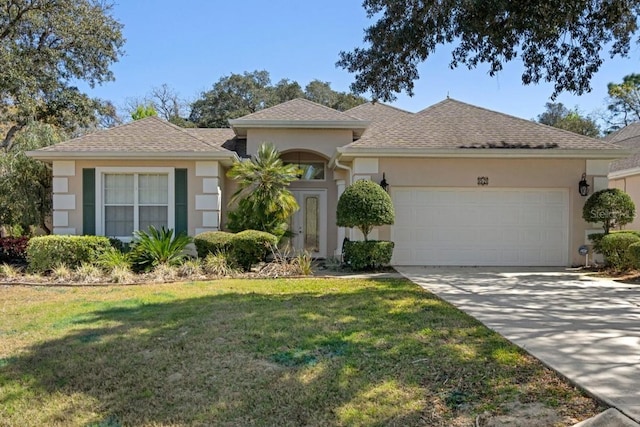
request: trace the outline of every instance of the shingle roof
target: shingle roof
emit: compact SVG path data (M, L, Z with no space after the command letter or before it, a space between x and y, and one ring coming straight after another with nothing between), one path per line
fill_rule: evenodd
M220 147L188 132L184 129L155 117L149 117L144 119L134 121L127 124L89 134L40 149L39 152L87 152L98 153L121 152L144 153L181 152L222 152L227 151Z
M232 121L236 123L244 121L326 121L353 121L358 119L347 114L302 98L297 98L256 112Z
M365 133L362 138L348 145L347 148L431 149L460 149L464 148L481 149L503 148L542 149L616 149L616 145L512 116L478 107L451 99L447 99L401 120L379 132Z
M619 144L626 147L631 148L640 148L640 122L635 122L622 128L617 131L610 134L605 137L605 140L611 143Z
M410 112L391 106L378 102L367 102L344 112L345 113L364 120L371 121L364 134L373 138L384 130L398 122L414 115L414 113Z
M616 160L611 162L609 172L623 171L622 170L638 168L640 167L640 154L635 154L625 158Z

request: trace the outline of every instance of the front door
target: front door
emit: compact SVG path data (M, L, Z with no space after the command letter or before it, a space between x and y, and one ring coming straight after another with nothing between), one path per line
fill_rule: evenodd
M291 190L301 208L293 215L291 222L291 229L293 236L290 243L295 251L306 251L311 254L313 258L326 258L327 217L326 196L326 190L314 189L307 190Z

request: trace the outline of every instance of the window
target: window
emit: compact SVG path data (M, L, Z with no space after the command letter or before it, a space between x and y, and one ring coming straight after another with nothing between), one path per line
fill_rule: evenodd
M141 168L139 172L131 172L125 168L103 168L100 172L101 179L95 184L103 186L95 193L101 195L101 200L96 217L96 223L99 234L129 240L135 231L142 230L147 230L149 226L173 228L174 209L173 180L173 169L163 168Z
M319 180L323 181L325 178L325 166L324 162L302 161L304 162L285 162L285 164L293 164L297 166L302 170L301 175L299 175L299 179L305 181L315 180Z

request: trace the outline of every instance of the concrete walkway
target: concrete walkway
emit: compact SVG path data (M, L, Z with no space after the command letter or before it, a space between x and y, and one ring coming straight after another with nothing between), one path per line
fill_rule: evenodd
M455 268L397 267L398 271L409 279L463 310L524 349L586 390L640 424L640 285L628 285L605 279L593 278L568 270L492 268Z

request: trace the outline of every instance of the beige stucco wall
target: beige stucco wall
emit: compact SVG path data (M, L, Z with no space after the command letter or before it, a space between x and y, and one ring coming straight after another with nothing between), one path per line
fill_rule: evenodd
M371 174L371 179L380 182L383 171L391 187L408 186L441 187L477 187L477 177L489 177L489 188L565 188L569 190L569 259L572 265L578 265L584 262L584 258L578 254L578 248L585 243L585 230L592 228L582 218L582 208L586 199L578 194L578 183L582 174L586 169L586 161L577 159L457 159L435 158L422 159L400 158L379 158L378 174ZM379 228L378 239L390 239L390 226ZM593 176L588 176L588 180L593 180Z
M327 158L331 158L334 155L336 148L346 145L352 142L352 131L339 129L249 129L247 133L247 153L253 156L257 153L258 146L265 142L273 143L281 153L291 150L308 150L322 154Z
M609 180L609 188L617 188L629 194L636 206L636 211L640 210L640 174L614 179ZM624 229L640 230L640 219L637 214L634 221L626 225Z
M83 234L82 225L83 221L82 214L82 172L83 168L117 167L137 168L146 167L162 167L183 168L188 170L187 180L188 184L188 231L190 235L194 235L203 229L212 228L203 226L203 210L196 210L196 195L218 199L218 194L203 194L203 182L206 177L202 176L196 176L196 161L190 161L173 160L169 161L151 160L146 161L136 160L77 160L75 163L75 176L68 176L68 194L75 194L76 202L76 210L68 210L68 217L69 227L75 228L77 234Z

